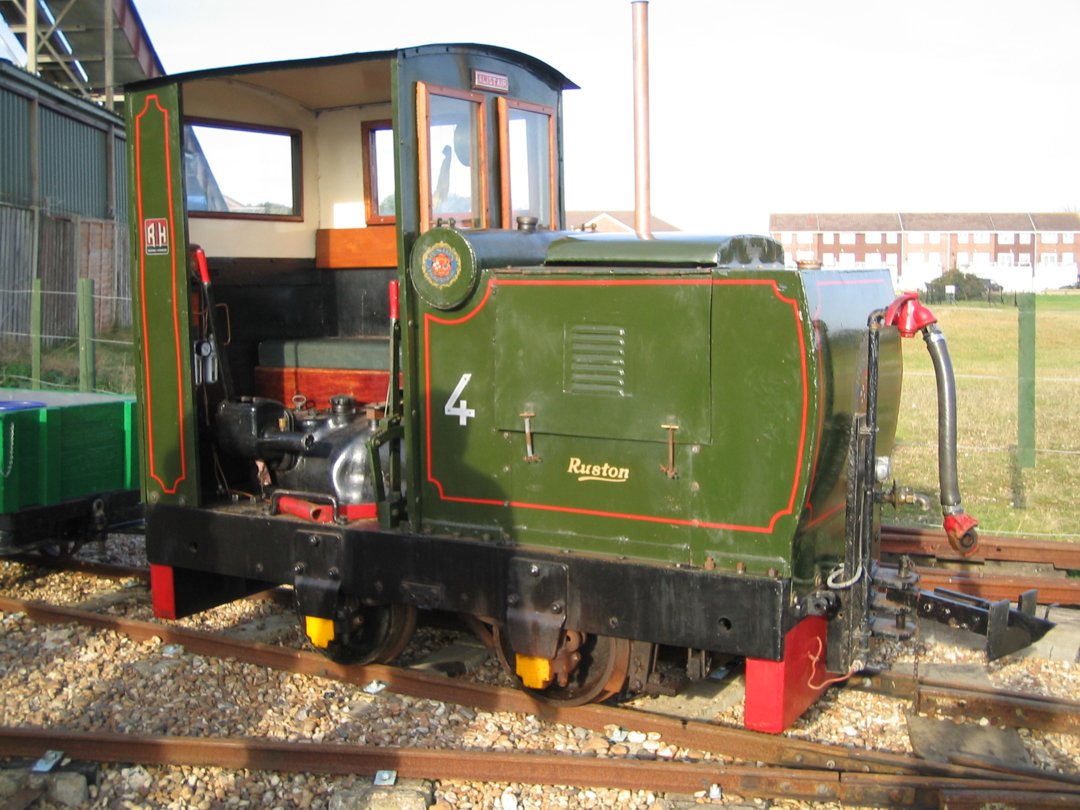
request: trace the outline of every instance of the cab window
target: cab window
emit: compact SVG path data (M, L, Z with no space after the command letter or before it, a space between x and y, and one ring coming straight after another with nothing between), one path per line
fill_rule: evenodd
M500 134L501 171L502 227L514 228L518 216L535 217L540 226L550 228L556 226L554 156L555 150L554 109L512 99L500 98L498 102Z
M392 125L390 120L368 121L362 124L365 210L367 225L384 224L393 224L396 220L396 193L394 169L394 145Z
M301 199L301 136L297 131L210 120L189 120L185 122L183 145L185 184L188 212L195 216L301 220L302 216Z
M458 228L482 228L488 226L484 202L486 196L485 135L482 115L483 95L418 83L419 139L419 162L421 205L421 232L440 222L448 223L451 219Z

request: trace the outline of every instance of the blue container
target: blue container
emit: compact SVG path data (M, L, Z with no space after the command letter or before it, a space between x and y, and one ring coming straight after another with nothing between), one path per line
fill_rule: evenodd
M32 409L46 407L46 403L37 401L7 400L0 400L0 412L7 411L15 411Z

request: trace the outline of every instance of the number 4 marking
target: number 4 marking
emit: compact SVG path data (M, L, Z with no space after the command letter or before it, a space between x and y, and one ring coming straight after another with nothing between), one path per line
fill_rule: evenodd
M463 426L467 426L468 419L476 415L475 410L468 408L466 400L460 398L465 388L471 379L471 373L465 373L461 377L446 403L444 407L444 414L451 416L457 416L459 419L459 424Z

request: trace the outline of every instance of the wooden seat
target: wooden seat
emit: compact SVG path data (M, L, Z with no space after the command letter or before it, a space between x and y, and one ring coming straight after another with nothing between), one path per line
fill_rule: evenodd
M255 395L291 404L296 397L303 397L307 407L326 408L332 395L350 394L360 403L385 402L389 379L389 339L381 337L350 337L291 340L266 340L259 343L259 362L255 369Z

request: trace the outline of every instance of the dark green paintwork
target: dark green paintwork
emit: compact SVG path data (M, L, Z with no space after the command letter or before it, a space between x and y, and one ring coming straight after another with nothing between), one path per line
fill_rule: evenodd
M190 289L182 181L182 158L179 128L179 94L175 84L129 94L127 106L129 146L130 220L133 321L143 454L142 493L145 501L196 505L199 500L191 374L192 340L189 311ZM146 229L156 229L156 234L148 238Z
M571 237L553 242L543 266L484 270L473 296L453 312L422 308L416 325L420 359L418 379L422 525L437 531L475 529L509 541L754 573L793 574L793 564L808 568L807 578L842 551L847 437L858 401L868 315L893 297L888 273L799 271L761 264L761 256L775 256L772 240L736 238L655 240ZM881 409L889 415L899 399L899 353L896 335L885 336ZM585 260L608 249L628 258L636 245L645 267L632 268ZM668 475L667 425L675 425L675 478ZM878 444L883 453L891 446L895 419L887 415ZM535 460L527 460L524 414L530 414ZM579 358L589 371L582 386L572 371ZM730 267L716 267L717 256L728 258ZM729 261L749 256L750 267ZM711 255L713 268L697 266ZM574 265L556 262L574 255Z
M621 234L602 235L594 234L583 235L568 234L552 244L546 259L547 264L555 266L579 265L598 266L674 266L707 268L737 266L764 266L784 263L782 247L769 237L754 235L728 236L698 236L679 233L663 233L646 240Z
M401 306L404 323L402 352L405 377L412 381L421 373L422 349L416 324L425 308L409 278L410 258L418 238L420 218L417 178L417 135L416 88L418 80L445 87L470 88L472 69L491 71L508 76L509 97L555 109L557 162L555 166L559 225L563 225L562 90L574 87L562 74L528 57L482 46L432 46L398 52L393 71L393 120L399 148L396 157L398 247ZM498 216L499 206L497 175L497 139L489 136L486 147L489 173L487 206L493 223ZM420 464L410 463L407 468L407 486L410 513L418 517L422 513ZM406 451L409 459L418 459L423 451L423 439L413 420L406 420ZM406 384L404 399L405 414L419 412L419 389ZM485 104L488 133L497 133L495 105Z
M480 539L792 578L801 593L843 553L849 428L864 392L867 317L893 298L886 271L801 271L785 268L779 244L762 236L659 236L652 240L567 233L485 233L436 229L419 234L416 82L468 90L473 68L507 75L510 97L555 109L557 149L561 155L561 91L570 85L559 73L509 52L472 46L441 46L380 53L391 62L401 314L408 513L404 530L457 533ZM146 254L142 228L147 217L173 217L172 257L185 256L178 122L181 79L130 90L133 272L140 375L148 449L143 491L149 500L199 503L194 441L187 272L182 262ZM899 348L894 330L886 330L882 344L879 453L890 452L899 395ZM444 286L423 278L422 256L441 240L456 252L462 281ZM499 212L495 105L487 100L488 220L495 225ZM152 96L166 116L137 118ZM526 413L535 457L527 458ZM556 166L561 220L562 160ZM674 475L669 468L669 435L674 438ZM133 136L137 121L145 128L143 141Z

